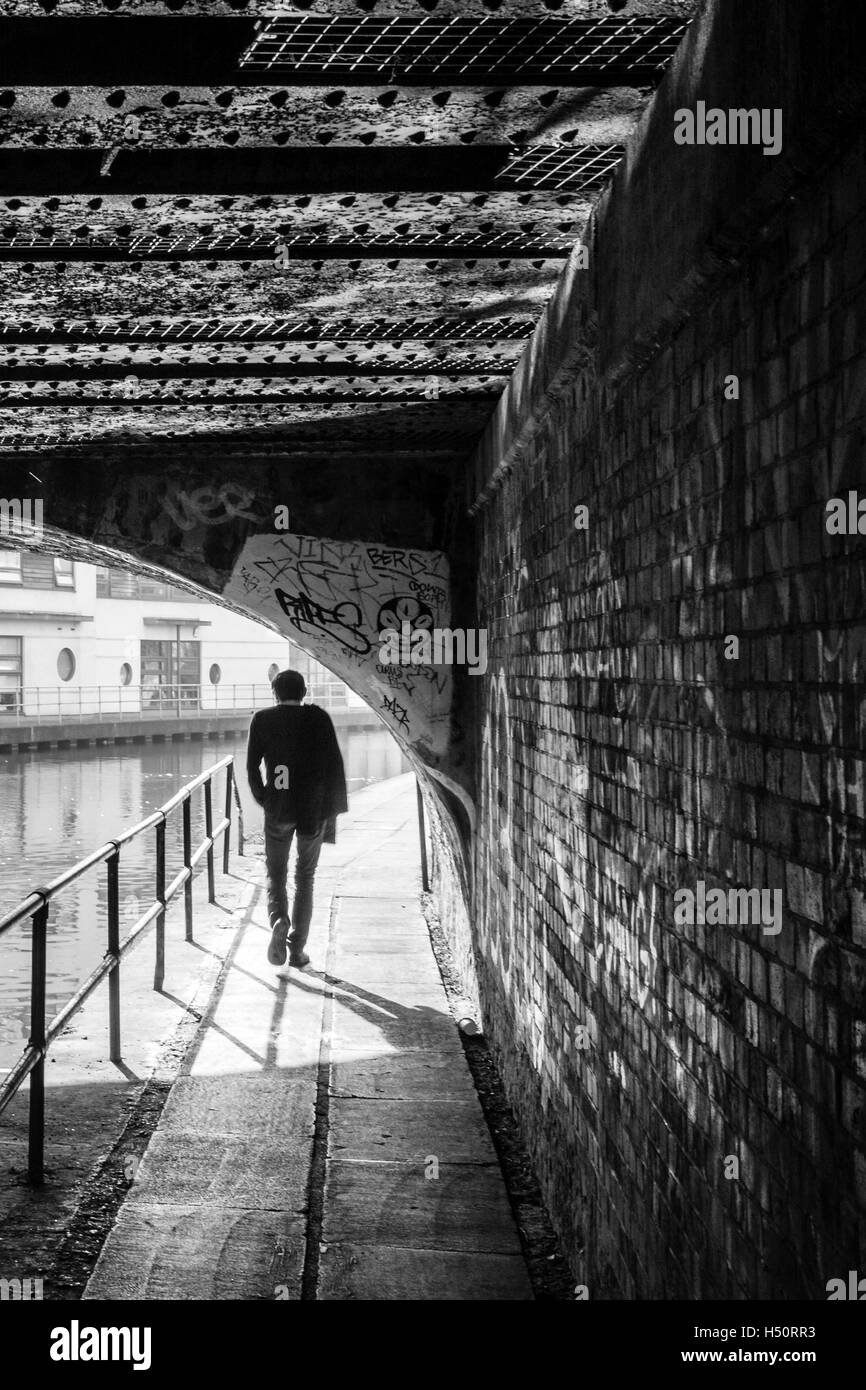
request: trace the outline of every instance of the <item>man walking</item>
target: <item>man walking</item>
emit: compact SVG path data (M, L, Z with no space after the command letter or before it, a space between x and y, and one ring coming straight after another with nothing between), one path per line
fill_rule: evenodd
M312 913L314 876L323 842L335 843L335 816L348 810L343 762L332 721L322 707L301 704L307 689L302 674L288 669L276 675L271 683L278 704L254 714L250 725L247 754L247 775L253 797L264 809L268 910L271 938L267 955L271 965L284 965L288 946L289 964L302 969L310 961L305 949ZM297 855L293 909L289 918L287 898L287 869L292 840L297 832ZM266 783L262 778L260 765L263 759L266 766Z

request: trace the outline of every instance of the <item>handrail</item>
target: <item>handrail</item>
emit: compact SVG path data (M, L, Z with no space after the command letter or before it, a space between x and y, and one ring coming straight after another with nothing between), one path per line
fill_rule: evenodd
M158 719L169 713L206 717L215 715L249 713L273 700L272 688L267 682L177 683L160 686L133 684L88 685L71 682L55 686L22 686L2 692L0 700L0 722L5 726L45 721L58 724L102 720ZM309 693L312 700L329 708L348 708L348 688L339 680L311 680Z
M44 1064L49 1045L107 976L109 991L109 1055L112 1062L121 1062L120 1020L120 962L150 924L156 927L156 957L153 989L163 989L165 964L165 918L167 905L183 886L186 941L193 941L193 910L192 883L197 865L207 856L208 902L216 902L214 879L214 844L223 836L223 873L228 873L233 808L238 807L238 852L243 855L243 829L240 800L234 773L234 758L230 754L194 778L155 812L98 848L27 897L0 920L0 936L29 916L32 922L30 1041L19 1059L0 1082L0 1114L30 1076L28 1174L31 1184L44 1182ZM45 1019L47 968L47 926L51 902L58 892L104 861L107 865L108 918L107 949L101 962L49 1023ZM156 833L155 882L154 899L120 942L119 866L122 847L152 828ZM169 885L165 880L165 834L168 815L179 807L183 807L183 867ZM191 797L198 789L204 789L205 837L193 851L191 833ZM217 824L213 824L212 781L224 769L226 774L224 814Z
M43 896L41 892L32 892L17 907L0 919L0 936L8 928L14 926L25 917L31 916L41 903Z

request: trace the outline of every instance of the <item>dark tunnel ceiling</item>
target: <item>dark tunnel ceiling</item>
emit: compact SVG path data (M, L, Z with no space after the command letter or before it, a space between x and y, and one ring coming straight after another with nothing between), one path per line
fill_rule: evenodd
M483 429L563 264L692 14L693 0L548 0L363 0L284 5L251 0L0 0L0 449L7 458L28 449L52 456L190 455L268 453L297 460L404 457L452 465L468 455Z

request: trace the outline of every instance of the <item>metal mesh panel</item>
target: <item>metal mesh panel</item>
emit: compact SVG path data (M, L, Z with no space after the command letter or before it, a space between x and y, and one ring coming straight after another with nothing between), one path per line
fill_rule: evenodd
M24 321L16 325L0 325L0 343L96 343L181 342L217 344L242 342L305 341L318 343L352 341L388 341L395 343L441 341L445 340L459 342L520 340L529 337L534 327L534 319L424 319L388 320L383 318L330 320L326 321L300 318L237 320L215 318L210 320L138 321L70 321L64 324Z
M604 146L587 145L567 150L538 147L516 153L497 177L497 186L539 189L563 190L573 193L600 186L610 178L623 153L623 146Z
M567 257L573 244L573 238L521 237L510 231L445 236L396 233L352 239L335 235L321 237L310 233L251 239L228 235L194 235L182 233L167 237L109 237L94 239L87 235L71 240L67 237L42 237L8 232L0 230L0 260L18 260L28 253L40 259L62 258L96 260L177 260L186 259L273 260L278 245L284 244L292 259L334 259L362 255L366 258L481 257L488 255L520 257ZM524 186L526 180L522 177L514 182Z
M425 19L317 17L275 19L259 34L241 59L241 69L262 72L278 69L312 81L385 79L390 82L442 80L535 79L573 81L626 73L634 80L655 78L674 53L687 24L672 18L605 19L595 23L549 18L504 19L489 15L477 18Z

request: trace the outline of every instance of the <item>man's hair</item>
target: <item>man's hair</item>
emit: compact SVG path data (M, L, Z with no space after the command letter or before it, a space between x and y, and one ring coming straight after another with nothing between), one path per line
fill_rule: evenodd
M278 701L302 700L306 692L306 687L303 675L299 672L294 670L284 670L276 674L271 682L274 695Z

